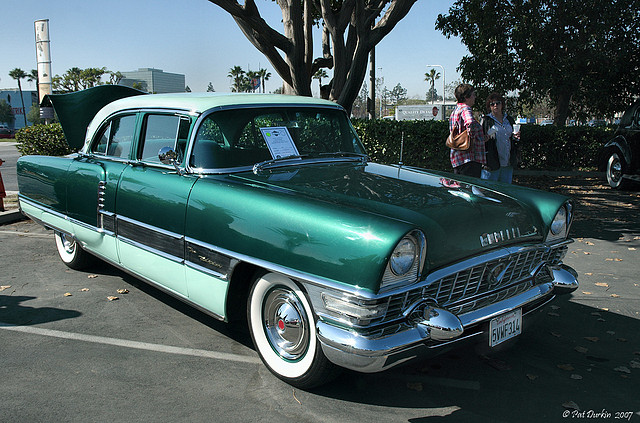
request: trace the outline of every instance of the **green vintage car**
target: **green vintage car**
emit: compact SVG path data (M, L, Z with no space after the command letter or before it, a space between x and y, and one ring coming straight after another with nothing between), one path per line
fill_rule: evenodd
M297 387L308 388L330 381L340 367L374 373L463 344L479 344L491 349L511 344L523 333L533 311L578 286L575 271L563 264L573 209L571 201L557 194L410 167L371 163L343 108L331 102L294 96L242 94L188 94L146 95L124 87L104 86L77 93L49 97L62 123L68 142L79 152L65 157L24 156L18 160L19 201L23 213L54 231L58 253L68 267L79 269L96 256L223 321L246 320L258 354L274 375Z

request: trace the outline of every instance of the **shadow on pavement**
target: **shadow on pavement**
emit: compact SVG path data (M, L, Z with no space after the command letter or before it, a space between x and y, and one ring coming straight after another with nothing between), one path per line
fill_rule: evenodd
M640 236L640 191L626 190L614 190L609 187L603 174L596 172L584 172L577 174L559 175L555 176L550 174L524 175L515 175L514 183L525 186L554 192L569 196L576 200L576 214L571 233L574 238L582 237L613 241L621 239L626 235L631 236Z
M640 320L560 299L541 310L537 323L512 348L490 356L481 356L469 350L456 350L436 358L379 374L344 373L335 383L316 390L316 394L360 404L417 409L451 409L446 421L477 422L519 422L562 421L578 412L574 409L612 412L640 411L640 378L636 366L640 366L640 349L636 337L640 330ZM413 422L427 421L427 411L425 417L409 420Z

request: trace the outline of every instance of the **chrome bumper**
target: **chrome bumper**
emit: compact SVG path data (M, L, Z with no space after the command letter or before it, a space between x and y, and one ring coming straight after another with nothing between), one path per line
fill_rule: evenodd
M321 321L316 324L318 337L325 355L330 361L340 366L361 372L370 373L382 371L413 359L429 357L467 341L477 343L487 339L487 331L486 322L493 318L522 307L524 316L541 307L554 298L556 294L568 294L578 288L577 273L566 265L548 266L553 281L538 285L522 293L480 309L459 315L455 315L447 310L426 302L404 322L398 324L390 334L366 336L356 332Z

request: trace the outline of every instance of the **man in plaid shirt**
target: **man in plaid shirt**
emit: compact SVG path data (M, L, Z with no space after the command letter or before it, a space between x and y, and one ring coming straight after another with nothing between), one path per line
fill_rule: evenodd
M450 131L452 131L455 124L460 129L466 129L471 139L471 147L465 151L451 149L450 158L455 173L480 178L481 174L482 166L486 164L485 137L482 127L474 118L471 107L475 104L476 94L474 88L468 84L460 84L455 91L455 96L458 103L456 108L450 118Z

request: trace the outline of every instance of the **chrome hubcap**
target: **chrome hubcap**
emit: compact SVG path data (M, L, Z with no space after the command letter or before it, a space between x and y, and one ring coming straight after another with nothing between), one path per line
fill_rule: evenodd
M303 357L307 350L309 343L309 333L308 320L302 304L294 293L285 288L275 288L266 297L263 308L263 318L264 326L268 341L276 353L285 359L294 361Z
M67 238L65 234L59 234L60 238L61 238L64 249L67 254L73 254L75 250L75 241L72 239Z
M613 160L610 167L610 175L612 180L616 181L620 180L622 172L622 168L621 163L617 158L613 158Z

